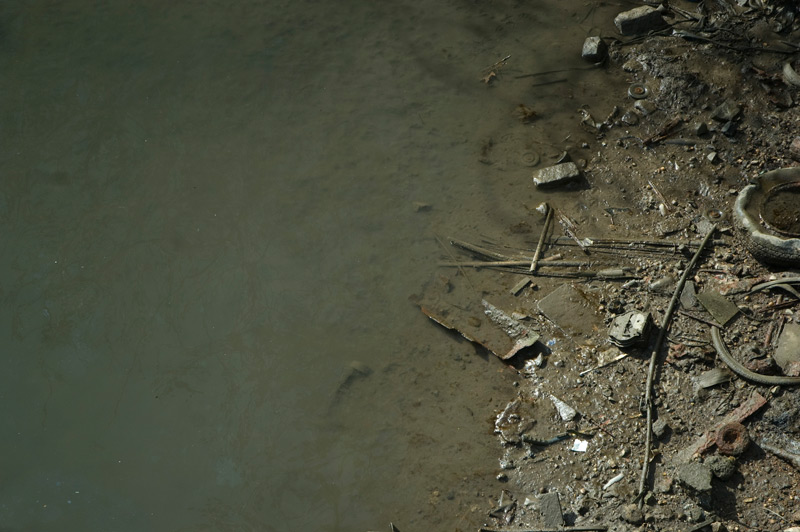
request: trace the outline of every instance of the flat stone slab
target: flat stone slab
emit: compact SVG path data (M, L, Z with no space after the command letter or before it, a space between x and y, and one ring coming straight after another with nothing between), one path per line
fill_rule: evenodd
M678 467L678 476L680 481L685 485L699 492L707 491L711 490L711 485L712 473L710 469L707 465L696 462L689 462Z
M545 524L546 528L556 529L564 526L563 512L560 503L558 492L552 492L546 494L541 497L541 511Z
M614 20L615 25L621 34L626 35L636 35L643 34L665 28L667 25L661 14L655 8L648 6L641 6L621 13L617 15Z
M533 182L538 187L554 186L566 183L580 177L581 173L575 162L566 162L535 171L533 175Z

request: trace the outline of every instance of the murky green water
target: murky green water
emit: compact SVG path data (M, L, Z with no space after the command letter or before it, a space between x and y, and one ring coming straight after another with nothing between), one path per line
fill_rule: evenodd
M516 158L523 147L552 158L571 141L558 128L577 122L576 108L602 93L603 72L576 71L535 78L517 77L545 70L585 67L578 55L584 36L611 26L591 4L579 2L230 2L67 2L9 1L0 6L0 227L2 235L0 330L3 437L0 449L0 526L5 530L385 530L392 519L401 530L468 529L480 522L485 502L495 495L496 449L487 420L507 395L513 375L498 362L431 325L407 299L434 275L440 253L435 234L503 234L540 200L530 187L530 169ZM482 70L510 53L512 57L492 87L479 82ZM534 107L540 117L534 125L521 123L512 113L520 102ZM478 162L486 142L494 144L494 165ZM354 359L373 371L347 379ZM430 204L433 209L418 211L415 202Z

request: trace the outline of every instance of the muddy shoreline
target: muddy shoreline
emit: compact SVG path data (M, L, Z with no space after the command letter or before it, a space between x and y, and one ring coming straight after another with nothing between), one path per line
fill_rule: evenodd
M746 236L733 220L733 205L741 189L765 171L798 166L800 129L797 111L800 89L784 71L800 57L800 12L788 2L722 2L708 3L679 2L658 10L668 27L641 35L604 38L609 55L599 67L632 89L607 109L580 108L573 131L559 133L571 140L562 160L573 162L581 175L558 188L547 202L561 218L551 223L535 273L522 263L533 255L547 218L546 210L530 204L508 230L509 242L522 234L529 247L520 248L499 240L475 242L473 250L457 245L443 252L440 272L415 301L436 321L491 349L493 321L484 300L537 334L537 342L514 352L505 363L517 375L507 391L507 404L492 421L498 440L497 482L464 504L486 530L532 530L594 526L609 530L784 530L800 525L800 468L774 449L795 453L800 437L800 399L797 386L770 385L744 379L725 364L710 330L717 325L730 355L758 374L782 375L774 356L782 332L800 319L797 297L784 291L758 288L762 282L799 276L800 263L768 264L748 252ZM761 397L764 405L739 417L750 442L743 451L731 454L712 442L699 450L693 444ZM649 315L654 326L635 346L612 345L607 334L613 320L631 311ZM646 453L648 427L645 403L648 362L655 349L652 449ZM676 313L668 320L662 348L655 344L672 296L681 296ZM499 164L490 144L475 149L481 164ZM686 277L692 290L675 288L695 253L700 257ZM534 173L556 161L527 159ZM733 308L732 315L717 314L711 299ZM535 128L537 118L523 109L519 118ZM703 250L698 242L711 231L713 236ZM502 76L488 77L482 83L503 83ZM642 485L643 457L651 456Z

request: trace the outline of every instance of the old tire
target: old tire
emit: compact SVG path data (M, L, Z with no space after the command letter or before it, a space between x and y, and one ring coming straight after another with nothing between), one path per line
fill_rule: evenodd
M736 200L733 211L733 217L737 227L743 234L746 246L752 255L759 261L780 266L800 266L800 239L782 237L769 232L763 224L752 214L752 209L747 209L755 197L776 184L794 181L800 181L800 167L793 167L766 172L757 178L757 182L746 187L740 192Z

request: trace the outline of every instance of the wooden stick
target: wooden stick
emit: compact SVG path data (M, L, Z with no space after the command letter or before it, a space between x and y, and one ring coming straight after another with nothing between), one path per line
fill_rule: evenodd
M552 217L553 209L545 202L546 211L546 215L544 225L536 248L534 254L530 267L530 271L533 272L536 270L540 255L550 224Z
M529 266L529 261L525 260L487 261L472 261L450 262L439 262L437 266L446 267L457 267L461 266L468 267L504 267L525 266ZM546 266L557 267L582 267L594 265L596 262L584 261L542 261L537 265L542 267Z
M637 494L639 508L643 507L645 486L649 467L653 419L653 403L652 394L656 360L659 352L667 333L673 313L679 301L682 290L690 273L696 265L706 245L716 229L716 225L712 225L690 262L685 269L676 287L663 320L656 343L652 351L647 376L645 400L645 406L647 413L645 452L640 480L638 495Z

